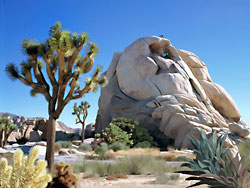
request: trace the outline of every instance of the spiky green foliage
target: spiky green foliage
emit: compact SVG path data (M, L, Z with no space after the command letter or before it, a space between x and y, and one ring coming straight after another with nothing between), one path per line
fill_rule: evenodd
M5 70L10 79L13 80L17 79L19 76L19 72L18 68L15 64L11 63L10 63L6 66Z
M207 138L204 132L201 130L200 140L192 136L191 135L190 140L193 146L193 150L196 158L192 160L185 157L178 157L178 158L188 162L181 165L183 167L188 167L194 171L178 171L178 173L193 175L185 180L198 180L198 182L188 187L193 187L205 184L212 188L248 188L244 187L250 182L250 177L247 171L248 168L244 168L237 154L234 158L231 154L227 154L228 147L223 148L224 143L226 139L227 135L222 135L217 138L216 133L217 132L213 132L211 137Z
M92 70L95 58L98 52L98 48L96 44L88 42L88 35L85 33L78 34L63 30L60 22L58 22L49 29L49 38L41 43L35 40L25 39L22 44L22 50L28 58L26 61L22 61L21 66L21 72L19 72L18 67L12 63L8 64L5 69L8 76L12 79L19 79L24 84L31 87L31 96L35 96L38 94L43 94L48 104L48 112L51 120L55 120L59 118L65 106L72 100L78 99L82 97L87 93L97 91L98 85L102 85L106 83L106 78L100 75L101 71L101 67L98 66L91 77L85 80L85 83L83 87L79 84L83 74L87 74ZM55 134L55 129L51 127L56 125L49 120L50 124L48 127L48 139L46 159L51 158L48 161L48 165L51 170L53 166L52 161L53 149ZM85 54L80 52L86 47L86 50Z
M14 124L13 124L12 120L6 117L0 117L0 147L2 147L7 144L8 137L10 136L11 132L12 132L18 129L18 127Z
M76 177L72 172L71 174L70 166L61 162L59 163L54 165L55 171L53 179L48 185L47 188L75 188L76 186Z
M37 148L33 148L30 153L28 157L27 156L23 156L23 152L19 149L16 150L14 155L13 162L13 166L9 166L7 160L8 159L2 158L0 161L0 188L44 188L47 186L48 182L52 180L51 175L47 173L47 169L46 168L47 164L45 160L40 160L36 161L38 154L38 150Z

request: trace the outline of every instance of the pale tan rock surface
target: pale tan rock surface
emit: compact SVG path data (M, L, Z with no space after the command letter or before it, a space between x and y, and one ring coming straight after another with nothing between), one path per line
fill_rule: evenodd
M190 147L189 136L192 135L199 137L199 131L203 130L206 134L210 134L214 130L229 133L238 137L247 137L249 134L249 128L240 119L241 115L236 105L231 96L227 93L223 87L215 83L213 83L206 66L196 55L188 51L175 49L169 40L159 37L153 36L149 37L140 38L124 49L124 52L115 53L108 70L103 74L107 76L109 84L102 88L99 100L99 109L96 121L96 131L98 132L107 127L112 118L119 117L125 117L134 119L139 121L140 125L148 129L150 133L154 136L160 145L164 145L170 143L174 140L175 147ZM227 142L232 148L234 144L228 140Z

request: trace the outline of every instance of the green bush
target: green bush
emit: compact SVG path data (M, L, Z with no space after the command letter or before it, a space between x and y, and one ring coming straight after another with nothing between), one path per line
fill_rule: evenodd
M115 142L116 143L112 143L110 146L109 144L109 149L111 149L116 152L116 151L121 150L128 150L129 148L127 145L121 142Z
M131 138L132 134L131 133L129 134L120 128L116 125L111 122L107 128L100 133L98 133L97 132L96 137L100 143L104 142L108 144L112 144L117 142L121 142L129 146L133 144L133 140Z
M117 118L112 119L112 121L110 122L114 124L123 130L124 131L128 133L128 134L133 133L134 129L138 126L139 126L139 125L138 121L133 120L133 119L121 117Z
M55 143L62 145L60 146L63 148L71 148L72 146L72 142L70 141L59 141Z
M81 144L78 148L79 151L92 151L93 150L90 144L85 143L81 143Z
M144 142L139 142L133 147L138 148L151 148L152 146L152 144L148 141L142 141Z
M136 127L132 135L132 139L134 143L134 146L139 147L146 148L155 147L159 145L154 141L153 137L149 134L148 130L140 126L136 126Z

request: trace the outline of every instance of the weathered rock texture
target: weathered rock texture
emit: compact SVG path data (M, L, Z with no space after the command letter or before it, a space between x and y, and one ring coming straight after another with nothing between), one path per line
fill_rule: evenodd
M102 88L99 100L99 109L96 121L96 131L98 132L107 127L112 118L121 117L131 118L139 121L140 125L148 129L161 146L165 146L174 140L174 145L178 147L190 147L189 135L199 136L199 132L202 128L208 134L215 130L219 132L227 132L238 137L247 137L249 134L248 126L242 121L240 113L236 105L231 96L227 93L223 87L215 83L213 83L206 66L196 55L188 51L175 49L169 40L159 37L153 36L139 39L130 45L121 52L116 52L108 69L104 74L107 78L109 82L106 86ZM234 145L233 141L228 139L227 144Z

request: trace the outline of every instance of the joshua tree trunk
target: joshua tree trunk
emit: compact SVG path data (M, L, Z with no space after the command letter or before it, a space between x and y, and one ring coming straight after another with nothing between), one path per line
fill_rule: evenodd
M53 171L54 157L54 146L56 134L56 120L53 115L50 115L49 120L49 122L47 126L47 143L46 152L46 156L45 160L46 159L48 163L48 168L51 172Z
M3 142L4 144L3 138L4 140L3 135L3 131L0 131L0 147L3 147L4 146Z
M82 123L81 137L81 142L84 143L85 135L85 123Z

